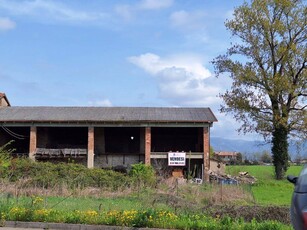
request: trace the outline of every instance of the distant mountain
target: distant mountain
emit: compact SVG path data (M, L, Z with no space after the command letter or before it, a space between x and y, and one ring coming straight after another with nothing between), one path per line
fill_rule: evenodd
M235 140L234 140L216 137L210 137L211 145L214 149L216 151L228 151L232 152L234 151L239 152L246 156L248 158L252 156L256 153L262 153L263 151L267 151L271 152L271 145L264 142L258 141ZM305 141L305 143L298 147L294 142L290 142L289 149L289 151L291 158L296 157L298 157L297 156L299 152L300 157L302 157L307 158L307 141Z

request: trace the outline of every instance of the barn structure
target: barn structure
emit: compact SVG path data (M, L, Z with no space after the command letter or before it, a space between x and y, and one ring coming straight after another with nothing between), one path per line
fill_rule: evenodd
M27 107L11 106L5 95L0 93L0 145L3 145L11 140L15 140L12 144L16 155L25 155L34 160L43 161L71 161L83 163L89 168L97 167L104 168L128 167L132 164L142 162L159 166L159 162L167 161L169 152L183 152L187 154L186 160L189 167L198 169L195 176L208 180L210 143L210 128L217 119L209 108L126 107Z

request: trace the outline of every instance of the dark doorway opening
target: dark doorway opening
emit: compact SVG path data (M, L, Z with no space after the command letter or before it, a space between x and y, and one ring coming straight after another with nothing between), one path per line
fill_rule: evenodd
M200 152L202 151L202 141L201 137L200 128L173 127L154 127L151 129L152 135L152 152L169 152L169 151Z
M11 127L1 126L0 131L0 145L2 146L10 142L12 143L7 147L10 149L14 149L13 154L17 156L29 155L29 151L30 127Z
M54 149L69 148L83 148L87 149L88 139L88 128L86 127L38 127L37 130L37 147L40 148L50 148Z
M140 153L140 128L132 127L106 127L105 130L105 145L106 153L136 153Z

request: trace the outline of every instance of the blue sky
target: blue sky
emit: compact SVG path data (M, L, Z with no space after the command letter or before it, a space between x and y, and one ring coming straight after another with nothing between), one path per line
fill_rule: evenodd
M212 136L240 139L247 139L255 136L238 136L235 129L239 126L231 117L217 112L222 100L216 96L230 87L231 81L226 77L215 78L211 62L217 55L223 54L230 45L231 36L224 26L225 19L231 18L234 7L242 4L243 0L129 0L115 1L101 0L75 1L27 0L0 0L0 92L5 92L13 106L148 106L211 107L220 122L214 124Z

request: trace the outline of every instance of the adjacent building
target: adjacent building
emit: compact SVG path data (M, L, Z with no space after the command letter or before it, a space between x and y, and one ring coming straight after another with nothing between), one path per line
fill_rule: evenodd
M4 93L0 93L0 107L3 107L10 106L10 104L5 94Z
M228 163L232 161L236 161L237 160L238 152L233 152L219 151L221 152L216 152L214 153L217 158L221 160L225 163Z

